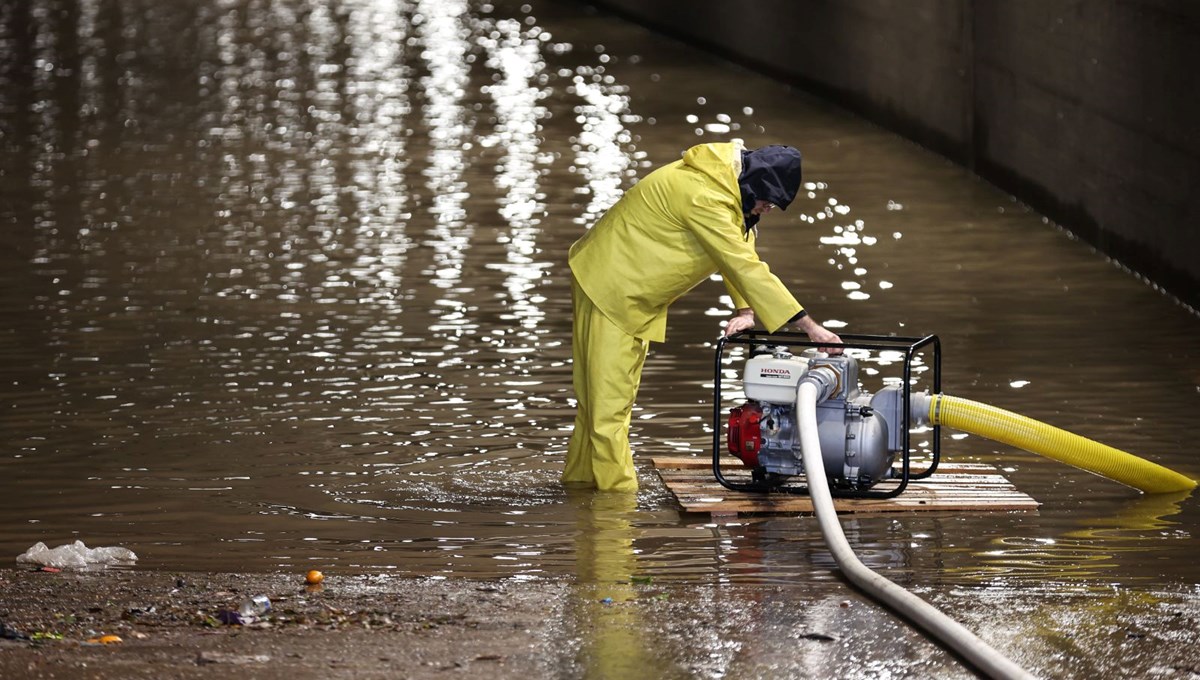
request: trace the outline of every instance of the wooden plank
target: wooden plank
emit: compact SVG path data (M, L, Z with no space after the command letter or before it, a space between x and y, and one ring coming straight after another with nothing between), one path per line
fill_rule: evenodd
M658 469L699 470L712 470L712 456L654 456L649 459ZM984 463L957 462L941 460L937 471L955 472L976 471L996 471L994 466ZM722 474L745 470L740 461L731 457L722 458ZM910 475L919 473L927 466L925 462L911 464Z
M970 486L979 487L985 487L989 486L1011 488L1013 484L1001 475L983 475L939 472L928 478L921 480L910 480L909 485L919 483L925 486L934 487L941 486L966 487ZM668 477L681 483L707 483L715 481L711 471L706 472L696 471L678 471L657 469L657 472L664 478ZM732 481L747 482L751 480L750 475L732 475L726 474L725 478ZM894 486L899 484L899 480L886 480L880 483L881 486Z
M1035 510L1039 505L1035 502L1014 501L1010 502L982 503L968 501L954 502L946 500L936 503L921 502L917 503L878 501L858 499L840 499L834 502L838 513L869 514L909 511L949 511L994 512L1028 511ZM680 498L681 507L688 513L727 514L744 514L780 513L813 514L812 501L804 497L795 497L789 500L766 502L754 499L707 502L703 500L690 501Z
M983 486L977 485L960 485L952 482L946 483L935 481L910 482L903 493L949 495L979 495L979 497L989 497L989 495L1011 495L1015 490L1012 486L990 485ZM674 479L670 476L665 475L661 478L667 486L682 492L692 489L706 493L710 491L721 491L725 493L741 493L731 491L715 485L713 481L706 482ZM887 491L896 487L892 485L882 486L875 487L875 491ZM804 486L803 480L798 480L793 486Z
M1036 510L1040 503L1017 489L991 465L977 463L954 463L942 461L934 474L926 480L911 480L903 493L891 499L860 499L834 498L834 505L839 513L870 513L943 510L992 512ZM685 511L721 515L773 513L813 513L811 499L807 496L781 493L739 492L724 488L711 476L712 459L686 456L661 456L650 458L658 474ZM727 481L746 484L750 479L748 470L735 464L721 470ZM875 488L883 491L899 482L885 482ZM802 486L803 477L794 483Z

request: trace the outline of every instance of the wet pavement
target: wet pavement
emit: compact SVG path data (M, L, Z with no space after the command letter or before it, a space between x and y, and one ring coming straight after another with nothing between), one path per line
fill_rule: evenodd
M587 627L602 612L640 613L617 627L669 626L658 617L745 618L746 631L699 626L673 662L709 647L712 665L679 666L695 676L767 677L767 664L821 663L841 677L918 675L932 648L884 613L848 615L839 602L860 602L841 582L810 518L766 517L720 520L682 515L644 462L651 454L710 456L713 345L725 313L720 284L704 284L673 307L667 342L651 348L632 431L644 487L635 499L569 493L557 484L571 421L568 247L635 178L694 143L741 138L750 146L788 142L804 151L806 195L760 225L761 254L820 322L839 332L940 336L946 392L1016 411L1199 477L1192 445L1200 388L1195 339L1200 319L1012 199L939 157L804 94L574 3L209 2L134 8L129 3L33 1L0 8L0 259L2 385L0 549L15 557L36 541L128 546L140 555L137 571L300 573L314 565L335 576L473 579L590 591L554 611L566 625ZM1033 670L1055 677L1188 677L1196 648L1197 554L1198 502L1191 496L1146 496L1072 468L961 433L943 433L944 456L994 464L1043 505L1038 513L903 515L847 519L847 533L867 564L940 605ZM645 591L645 584L709 593L710 600L671 611L665 605L599 608L589 589L608 583ZM836 646L801 638L811 616L836 625ZM878 383L898 368L887 356L870 361L864 380Z
M376 575L329 577L321 588L305 587L303 578L290 575L199 573L148 571L96 574L19 572L0 570L0 589L10 629L39 640L0 640L0 672L6 677L192 678L227 672L257 678L380 677L446 677L447 673L483 673L496 678L724 678L828 677L835 678L971 678L973 673L911 628L853 592L805 585L692 585L641 583L604 584L557 578L535 582L417 578ZM954 610L960 620L1038 677L1193 677L1198 671L1193 641L1200 608L1168 604L1146 594L1127 593L1101 597L1012 590L968 594L978 605ZM253 593L270 597L272 611L249 625L221 625L216 617ZM953 609L966 595L922 591L938 607ZM111 634L122 640L108 644L89 642Z

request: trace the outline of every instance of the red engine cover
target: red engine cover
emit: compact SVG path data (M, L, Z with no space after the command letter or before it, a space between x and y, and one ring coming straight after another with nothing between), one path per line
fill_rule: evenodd
M732 454L740 459L748 467L755 468L759 466L758 455L762 445L762 438L760 426L762 412L761 408L757 402L751 401L742 406L731 409L728 422L727 439L729 449Z

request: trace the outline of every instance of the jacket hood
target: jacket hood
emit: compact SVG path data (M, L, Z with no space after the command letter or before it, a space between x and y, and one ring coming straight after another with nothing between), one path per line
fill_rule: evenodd
M801 153L793 147L780 145L771 145L742 153L743 167L738 179L744 213L749 213L757 201L768 201L784 211L795 198L801 185Z
M731 143L709 143L693 146L685 151L682 158L683 163L709 176L723 189L733 196L740 196L737 179L742 170L742 160L745 149L739 140Z

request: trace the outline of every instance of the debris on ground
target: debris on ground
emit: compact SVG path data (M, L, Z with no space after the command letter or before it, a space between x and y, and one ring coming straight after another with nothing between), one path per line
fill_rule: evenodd
M120 547L107 547L89 548L79 539L73 543L61 545L52 549L44 543L39 541L16 558L17 563L40 565L46 571L65 568L82 569L95 566L130 565L135 564L138 558L133 551Z

